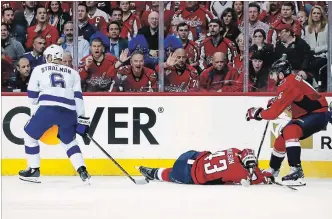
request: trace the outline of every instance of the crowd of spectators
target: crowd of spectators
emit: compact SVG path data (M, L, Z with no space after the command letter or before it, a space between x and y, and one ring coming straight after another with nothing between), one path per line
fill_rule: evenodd
M248 72L248 90L252 92L272 92L276 90L275 83L269 77L269 69L272 63L286 54L295 74L299 74L318 91L324 92L327 88L328 30L327 2L319 1L262 1L250 2L248 11L244 11L244 3L240 1L164 1L164 18L159 17L159 1L140 2L136 1L105 2L91 1L81 1L75 9L72 2L1 1L2 16L1 33L1 57L2 91L26 92L30 76L35 67L44 63L43 51L51 44L61 45L65 51L63 64L79 70L83 92L157 92L160 78L159 69L164 68L164 92L242 92L246 74ZM164 20L164 62L160 63L158 43L159 35L159 18ZM244 70L244 24L249 27L249 68ZM74 18L78 26L78 43L74 46ZM248 13L249 21L243 21L244 13ZM73 57L74 48L77 48L77 57ZM78 13L73 18L73 9ZM76 58L78 65L72 66Z

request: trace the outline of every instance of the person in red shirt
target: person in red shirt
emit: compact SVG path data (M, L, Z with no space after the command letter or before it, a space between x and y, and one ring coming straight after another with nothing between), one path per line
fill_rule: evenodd
M326 128L329 118L332 117L332 112L328 112L328 106L326 98L314 90L300 75L296 75L292 73L291 66L285 56L281 59L276 61L272 66L270 70L270 77L277 82L278 88L277 87L278 96L270 100L267 109L253 107L248 110L246 116L247 121L254 119L259 121L263 119L266 120L275 120L286 108L292 112L292 119L283 129L280 136L276 139L273 150L271 155L269 172L276 176L278 175L281 164L287 152L288 162L291 169L289 174L281 178L284 185L293 185L297 186L306 185L303 179L304 175L301 165L301 147L300 140L305 139L318 132Z
M200 47L200 52L199 67L201 71L211 66L212 55L216 52L222 52L227 55L227 58L229 62L233 62L234 57L237 55L237 50L235 45L232 41L225 37L221 36L222 25L221 21L218 19L215 19L211 20L208 26L209 28L209 32L211 36L205 39L202 43Z
M130 65L123 66L117 71L115 83L112 91L119 92L153 92L157 91L157 79L156 81L157 76L154 70L144 67L144 55L139 52L135 52L131 54Z
M162 64L164 68L165 76L165 83L164 81L165 89L164 87L165 92L178 92L199 91L199 78L197 70L188 64L187 63L187 54L185 50L181 48L174 50L174 53L170 54L166 62ZM156 68L156 71L159 72L159 64Z
M252 149L245 149L241 150L236 148L230 148L225 150L221 150L213 153L209 151L200 151L190 150L180 155L171 168L153 168L142 166L137 167L141 173L143 175L149 180L155 180L178 183L185 184L210 185L236 185L243 184L241 185L271 184L274 182L274 178L272 174L268 172L259 169L256 164L256 158Z
M120 5L119 6L122 10L123 13L122 16L121 28L120 37L124 39L128 39L129 40L137 35L139 29L141 29L141 21L139 17L135 14L130 11L130 2L128 1L120 1Z
M56 44L59 37L59 34L57 29L48 23L47 18L47 11L45 7L43 6L38 6L36 10L36 14L37 24L28 28L27 31L27 38L26 47L28 50L32 50L33 39L39 35L45 38L46 40L46 47L50 46L52 44Z
M108 91L112 90L115 82L116 70L125 62L129 59L128 56L129 50L127 49L121 52L119 60L114 56L108 53L105 53L105 48L100 38L94 38L91 43L91 49L90 47L91 54L83 58L82 59L79 64L79 73L81 78L82 84L82 90L91 92L104 91Z
M199 51L197 43L191 40L190 41L188 37L189 35L189 27L185 22L181 22L183 23L178 24L176 28L179 39L182 41L183 48L184 48L187 54L187 59L189 63L192 67L198 67L199 61Z
M204 7L199 5L197 1L186 1L185 4L186 8L181 8L177 11L175 13L173 17L173 19L183 19L185 23L189 24L190 30L190 39L194 41L203 39L206 37L208 26L208 22L209 24L210 20L214 19L214 15L207 9Z
M238 80L239 76L241 72L227 64L225 54L221 52L216 52L212 57L212 61L213 65L205 70L201 73L199 82L200 86L200 90L204 92L242 92L242 86Z

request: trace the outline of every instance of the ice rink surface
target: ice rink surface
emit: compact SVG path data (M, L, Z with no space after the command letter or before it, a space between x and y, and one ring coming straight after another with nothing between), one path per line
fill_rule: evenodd
M20 219L24 218L39 219L130 219L134 218L151 219L206 219L210 218L227 219L293 219L297 218L302 219L332 219L332 179L306 179L308 186L298 187L299 191L295 191L274 185L242 186L207 186L183 185L152 181L145 185L135 185L127 177L91 177L91 186L84 184L77 175L76 177L41 177L42 184L34 184L22 181L15 177L2 177L2 219Z

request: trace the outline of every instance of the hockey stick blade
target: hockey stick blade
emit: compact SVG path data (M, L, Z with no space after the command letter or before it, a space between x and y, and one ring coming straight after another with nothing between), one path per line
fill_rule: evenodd
M293 187L288 185L284 185L278 182L274 182L274 184L282 187L286 187L292 190L297 191L299 190Z
M123 173L134 183L137 185L141 185L149 183L148 179L144 178L146 179L135 180L131 175L130 176L127 172L106 150L101 146L88 134L86 136L104 153Z

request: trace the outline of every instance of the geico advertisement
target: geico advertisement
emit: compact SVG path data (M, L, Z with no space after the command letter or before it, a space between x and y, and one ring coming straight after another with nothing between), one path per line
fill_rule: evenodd
M183 152L187 150L209 150L214 151L231 147L243 148L248 147L257 150L262 137L266 121L255 121L247 122L245 118L246 110L253 106L265 106L270 97L248 97L204 96L200 97L190 96L174 96L170 97L164 96L104 96L98 97L84 96L86 115L91 118L90 135L116 158L157 158L172 159L176 158ZM3 96L2 115L3 125L2 140L3 158L24 158L24 126L36 109L29 102L27 97L17 97ZM304 149L302 155L303 160L332 160L332 155L327 151L331 149L331 138L332 128L330 124L327 129L301 142ZM60 141L57 137L57 127L53 126L45 133L40 140L42 158L65 158L66 154L60 145ZM261 159L269 159L272 145L283 127L289 120L289 115L285 113L278 119L271 122L266 136L261 154ZM88 139L83 139L77 135L77 139L85 158L106 158Z

